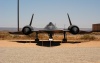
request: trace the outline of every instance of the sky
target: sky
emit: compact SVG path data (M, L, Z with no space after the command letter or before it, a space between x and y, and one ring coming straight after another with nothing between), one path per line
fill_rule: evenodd
M19 16L20 20L20 26L21 28L25 26L25 25L29 25L29 23L31 19L32 14L34 13L34 16L32 26L35 27L44 28L49 22L53 22L58 28L64 28L65 25L65 28L68 28L69 24L68 18L67 15L68 12L71 19L73 25L76 25L80 27L81 28L92 28L92 24L95 24L100 23L100 0L19 0L20 2L20 18ZM0 27L17 27L17 0L0 0Z

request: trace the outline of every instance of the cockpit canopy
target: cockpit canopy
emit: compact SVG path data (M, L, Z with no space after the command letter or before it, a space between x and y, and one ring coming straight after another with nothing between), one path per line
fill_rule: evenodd
M56 30L57 28L51 21L50 23L46 25L45 29L48 30Z

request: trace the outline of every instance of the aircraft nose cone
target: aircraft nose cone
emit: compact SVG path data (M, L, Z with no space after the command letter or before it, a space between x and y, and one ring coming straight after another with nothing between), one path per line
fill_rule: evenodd
M30 29L29 28L25 28L24 31L25 33L26 31L26 33L30 31Z
M73 29L76 33L78 30L78 28L74 27L73 28Z

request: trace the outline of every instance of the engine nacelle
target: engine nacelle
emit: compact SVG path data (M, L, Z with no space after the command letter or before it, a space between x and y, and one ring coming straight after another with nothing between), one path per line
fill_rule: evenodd
M70 33L74 34L78 34L80 30L79 31L79 27L75 25L72 25L68 27L68 29L70 32Z
M22 30L23 34L27 35L31 34L33 30L34 30L32 26L25 26L25 28L24 26Z

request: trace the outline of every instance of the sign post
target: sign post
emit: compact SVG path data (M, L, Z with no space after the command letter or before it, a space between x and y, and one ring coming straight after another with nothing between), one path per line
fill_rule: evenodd
M49 39L50 43L50 47L51 47L51 43L53 40L54 39Z

